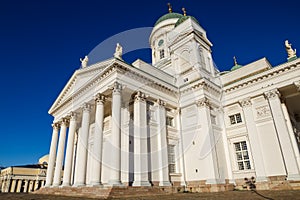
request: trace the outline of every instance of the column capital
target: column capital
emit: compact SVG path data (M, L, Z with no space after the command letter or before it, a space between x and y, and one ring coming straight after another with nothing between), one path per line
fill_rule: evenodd
M166 102L160 99L157 99L156 104L159 106L165 107L166 106Z
M239 101L240 106L243 107L250 107L252 105L250 96L249 98L246 98Z
M265 97L270 100L271 99L279 98L280 96L280 91L279 93L278 89L274 89L269 91L268 91L264 93Z
M298 92L300 92L300 79L299 81L295 81L294 84L296 87Z
M100 93L97 93L94 98L96 103L98 104L99 103L104 103L106 99L106 96Z
M202 98L196 101L196 105L199 107L208 107L209 108L210 107L210 103L207 97L203 97L205 98Z
M91 110L91 105L88 103L84 103L82 106L83 112L90 112Z
M60 127L60 123L59 122L55 122L54 124L53 122L51 126L54 127L52 128L58 130Z
M69 116L68 116L70 120L75 121L76 121L77 117L77 113L72 111L73 112L70 112Z
M63 119L62 117L61 124L62 125L68 126L70 121L69 117L64 117Z
M140 101L140 102L144 102L146 100L146 96L143 92L139 91L135 94L134 98L136 103L137 102Z
M116 83L115 81L112 87L113 93L120 93L122 90L122 84L120 84L120 83L116 81Z

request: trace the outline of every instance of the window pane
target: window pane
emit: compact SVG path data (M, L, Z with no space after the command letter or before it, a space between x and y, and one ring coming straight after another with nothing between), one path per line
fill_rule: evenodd
M238 152L236 153L237 157L238 162L239 160L243 160L242 153L240 152Z
M239 170L244 170L244 167L243 162L238 162L238 166Z
M247 151L243 151L243 158L244 160L248 160L249 159L248 152Z
M241 142L241 145L243 150L247 150L247 146L246 141L242 141L244 142Z
M242 122L241 115L240 113L239 113L235 115L236 117L236 121L237 123L241 123Z
M251 169L250 161L245 161L245 168L247 169Z
M240 143L236 143L234 144L235 146L235 150L237 151L241 151Z
M236 123L234 115L230 116L229 115L230 121L231 124L235 124Z

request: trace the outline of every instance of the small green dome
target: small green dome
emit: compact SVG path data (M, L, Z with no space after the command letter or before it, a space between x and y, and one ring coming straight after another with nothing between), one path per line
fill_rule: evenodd
M190 18L195 22L198 24L200 23L198 21L195 17L191 16L182 16L182 18L181 16L175 24L175 28L176 27L183 22L189 18Z
M238 69L244 66L240 65L236 64L238 65L234 65L231 69L231 71L237 70Z
M171 12L173 13L168 13L159 18L156 22L154 26L155 26L161 22L168 19L176 18L180 18L184 15L177 13L175 13Z

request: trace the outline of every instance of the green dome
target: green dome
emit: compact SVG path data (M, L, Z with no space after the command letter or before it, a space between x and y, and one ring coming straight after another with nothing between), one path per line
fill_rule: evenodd
M181 16L175 24L175 28L176 27L183 22L189 18L190 18L195 22L198 24L200 23L198 21L195 17L191 16L182 16L182 18Z
M168 19L179 18L180 18L184 15L177 13L168 13L164 15L157 20L154 26L155 26L161 22Z
M238 65L234 65L231 69L231 71L237 70L238 69L244 66L240 65L236 64Z

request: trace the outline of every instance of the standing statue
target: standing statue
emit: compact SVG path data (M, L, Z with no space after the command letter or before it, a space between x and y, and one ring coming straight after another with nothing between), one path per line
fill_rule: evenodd
M122 50L122 46L118 43L117 43L114 55L114 57L122 60L122 52L123 54Z
M289 40L285 40L285 45L288 56L288 59L290 59L294 57L296 57L296 49L294 50L292 49L292 45L287 41Z
M88 61L89 61L88 56L85 56L84 59L80 58L81 64L82 69L83 68L87 67Z

